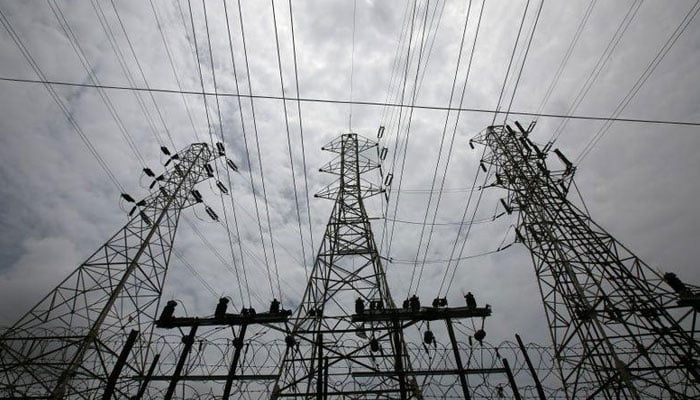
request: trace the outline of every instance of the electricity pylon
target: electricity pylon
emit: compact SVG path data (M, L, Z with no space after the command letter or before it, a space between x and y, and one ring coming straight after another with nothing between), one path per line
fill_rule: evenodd
M526 130L518 123L518 132L507 126L491 126L471 141L488 146L481 165L485 172L488 164L495 171L496 181L494 185L508 190L508 199L501 202L508 212L519 210L518 238L531 252L564 387L570 399L591 398L618 399L662 398L667 399L696 399L700 397L700 347L697 320L700 303L697 288L686 285L673 274L661 275L647 265L591 219L587 212L574 205L567 197L575 168L558 149L552 150L564 164L560 170L549 170L545 160L550 153L551 143L541 149L528 138L532 126Z
M334 200L335 202L305 293L296 314L296 321L286 341L287 348L278 379L272 394L273 398L291 397L310 398L415 398L416 389L415 380L410 378L410 365L404 345L402 330L399 321L381 320L366 322L352 322L353 314L362 314L365 306L369 310L395 309L371 229L363 199L380 192L378 188L364 182L359 175L378 166L360 154L377 145L354 133L341 135L322 149L338 154L338 158L326 165L321 171L339 175L338 183L323 190L315 196Z
M136 395L133 380L118 380L121 369L142 375L154 357L149 344L181 211L185 208L202 201L194 186L213 175L210 163L223 154L223 146L217 143L217 152L202 142L171 156L165 166L172 162L172 168L157 178L150 169L143 170L155 179L150 187L159 186L153 194L135 204L129 222L0 337L0 398L97 398L98 392L104 399L116 395L120 398ZM131 196L123 195L124 199L133 202Z

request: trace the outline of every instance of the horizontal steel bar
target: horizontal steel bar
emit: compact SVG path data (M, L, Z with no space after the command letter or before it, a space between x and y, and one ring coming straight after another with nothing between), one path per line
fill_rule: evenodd
M191 375L187 376L180 376L177 381L224 381L228 379L228 375ZM237 375L232 378L234 380L270 380L277 379L279 375L269 374L267 375L263 374L258 375ZM172 380L172 376L166 375L157 375L150 377L150 380L155 381L168 381ZM132 379L138 381L146 379L144 376L132 376Z
M477 308L459 307L446 308L436 307L423 307L417 311L409 309L395 308L397 309L366 310L361 314L356 314L352 315L352 322L398 321L421 320L429 321L448 318L452 319L482 317L490 316L492 311L490 307L481 307Z
M247 325L273 323L283 323L288 322L292 310L283 310L278 313L261 313L244 315L240 314L226 314L222 317L202 318L178 317L163 321L163 320L157 321L156 327L168 329L179 327L200 326L240 325Z
M462 373L467 375L480 374L485 374L504 373L506 372L505 368L481 368L477 369L466 369L462 370L456 369L432 370L420 370L403 372L403 375L412 376L450 375L458 375ZM398 372L394 371L389 371L375 372L369 371L367 372L354 372L350 375L354 377L374 377L378 376L387 377L402 375Z

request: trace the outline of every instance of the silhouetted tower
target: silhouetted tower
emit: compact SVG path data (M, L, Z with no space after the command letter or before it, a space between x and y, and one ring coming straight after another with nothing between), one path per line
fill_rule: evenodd
M112 393L123 399L136 394L135 380L117 380L120 370L128 371L129 375L143 375L155 356L149 345L181 210L202 201L194 186L213 175L210 163L223 154L223 146L217 143L217 152L202 142L173 155L164 149L172 168L157 178L150 169L145 169L146 174L154 178L151 188L158 187L151 195L136 203L129 195L123 195L124 199L134 203L130 221L7 331L0 337L0 398L96 398L103 395L107 399Z
M360 175L378 166L360 154L377 145L353 133L341 135L322 149L338 154L338 158L326 165L321 171L339 175L339 183L325 189L315 196L334 200L335 202L304 296L296 314L296 321L287 340L287 349L281 367L280 376L273 390L273 398L291 397L312 398L415 398L415 380L408 378L406 372L410 366L405 351L400 323L383 320L364 322L352 322L352 316L386 308L395 308L387 283L385 273L375 243L363 199L380 192L378 188L363 182Z
M501 201L508 212L519 210L518 238L531 252L563 382L569 398L642 399L646 398L687 399L700 398L700 382L697 313L700 309L700 299L696 288L685 285L673 274L661 275L649 267L592 220L586 211L579 209L566 198L575 168L558 149L553 150L564 166L558 170L550 170L545 162L552 143L541 149L528 138L529 132L517 123L519 131L515 131L508 126L491 126L471 141L488 146L481 166L486 171L489 164L496 177L495 185L509 190L508 198Z

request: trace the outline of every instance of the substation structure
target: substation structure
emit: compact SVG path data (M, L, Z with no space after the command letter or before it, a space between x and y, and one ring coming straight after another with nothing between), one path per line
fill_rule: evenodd
M195 144L172 156L165 148L167 171L157 177L149 168L143 171L153 179L151 195L137 202L127 194L122 197L133 204L128 223L0 337L0 397L48 399L216 399L349 398L353 399L496 398L568 399L591 398L618 399L689 399L699 397L697 314L700 309L697 287L685 284L674 274L659 275L631 253L567 199L575 168L559 150L553 150L564 167L550 171L546 162L552 144L540 148L528 138L531 128L514 131L508 126L493 126L471 141L488 146L481 168L494 172L496 186L509 190L502 204L508 213L519 212L517 237L532 254L554 346L553 350L509 343L494 347L484 342L483 323L493 310L470 299L461 307L448 307L446 299L435 299L426 307L415 295L397 306L391 295L384 268L374 240L364 200L383 191L360 177L379 166L364 154L378 145L355 133L343 134L323 148L337 156L320 170L339 177L316 196L335 201L302 301L294 311L285 309L275 298L266 312L257 312L251 307L228 313L229 298L220 299L212 315L176 317L176 302L160 303L181 210L204 201L194 185L215 176L212 164L225 157L223 145ZM213 220L218 218L212 208L202 205ZM234 161L225 160L227 166L237 171Z
M227 313L228 299L222 298L211 316L176 317L176 301L160 304L181 211L204 201L195 185L215 176L212 164L225 156L223 145L194 144L174 155L164 148L167 171L158 176L146 167L143 172L152 179L152 194L138 202L126 193L121 197L132 205L127 224L0 337L0 394L1 398L34 399L267 398L462 398L519 395L515 376L526 369L522 362L513 370L495 347L482 346L484 321L492 309L471 304L461 307L448 307L445 299L437 299L427 308L414 296L399 307L394 304L362 199L382 191L359 177L378 166L361 154L377 145L355 134L344 134L324 148L338 156L321 170L339 176L338 182L317 195L336 201L302 301L293 315L274 299L268 312L257 313L253 308L244 308L238 313ZM482 329L470 328L461 322L466 319L479 319ZM512 356L526 352L525 347L505 346ZM405 340L405 329L416 326L413 341ZM219 219L213 209L201 204L212 219ZM444 322L445 341L439 334L438 322ZM489 361L484 364L476 354L488 354ZM249 336L246 331L262 327L266 329ZM227 158L224 164L237 171L235 163ZM536 371L530 366L527 371L537 381ZM470 388L469 379L480 382ZM473 343L470 334L481 344Z

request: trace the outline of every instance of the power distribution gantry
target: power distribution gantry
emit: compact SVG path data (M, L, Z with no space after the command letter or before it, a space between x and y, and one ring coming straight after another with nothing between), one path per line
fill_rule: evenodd
M133 205L128 223L0 337L0 397L21 399L118 399L309 398L489 398L494 395L519 397L518 374L527 368L539 391L544 394L524 345L504 344L496 348L484 343L483 320L492 313L489 306L478 307L474 298L468 296L465 307L448 307L446 298L434 300L432 306L423 306L415 295L399 307L394 304L362 200L381 190L362 181L360 174L374 169L377 164L360 154L377 145L355 134L345 134L325 147L339 156L321 170L339 175L339 184L322 190L319 196L336 200L304 297L294 316L274 298L268 312L257 313L251 306L236 313L227 313L228 298L221 298L212 315L199 317L175 316L176 301L171 300L158 312L181 210L204 201L195 185L215 175L211 164L224 155L224 145L195 144L174 155L164 148L169 169L159 177L146 167L143 172L152 178L152 194L138 202L125 193L122 197ZM482 327L464 325L463 319L480 318ZM502 355L504 351L516 361L514 370ZM525 393L533 393L536 388L524 383ZM206 213L217 220L215 212L205 205ZM229 168L238 169L231 160L225 160Z
M548 321L563 384L569 399L700 399L700 351L698 317L700 302L698 288L685 284L673 273L662 275L647 265L591 219L587 212L576 206L567 198L575 168L558 149L550 151L551 143L541 148L529 138L533 123L527 130L517 123L517 131L506 125L489 127L470 142L488 146L481 165L483 170L495 173L495 186L508 189L508 197L501 202L507 212L520 212L516 236L531 252ZM546 160L553 152L560 159L562 167L555 170L549 170Z
M206 143L197 143L173 155L164 147L170 169L157 177L149 168L143 171L154 179L151 188L158 187L151 195L138 202L124 193L122 197L133 204L130 221L16 323L0 336L0 398L87 398L126 398L136 393L135 381L118 379L123 370L133 374L144 374L155 355L150 346L153 325L156 317L181 211L203 200L194 186L213 176L212 162L223 155L223 144L212 150Z

